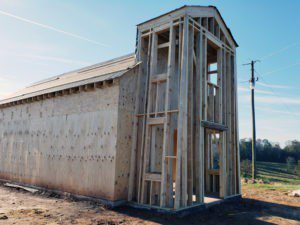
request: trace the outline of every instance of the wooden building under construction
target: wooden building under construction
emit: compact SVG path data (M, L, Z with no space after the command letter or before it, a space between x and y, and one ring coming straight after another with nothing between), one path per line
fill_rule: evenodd
M101 199L112 204L129 202L135 205L171 210L178 210L204 205L209 198L222 199L239 196L241 192L240 186L238 132L236 57L237 44L216 7L185 6L137 25L137 43L135 53L58 76L39 82L16 93L0 102L0 179Z

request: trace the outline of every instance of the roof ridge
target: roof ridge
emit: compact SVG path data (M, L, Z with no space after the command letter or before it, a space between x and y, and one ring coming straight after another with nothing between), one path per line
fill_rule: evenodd
M129 53L131 54L128 54L121 56L108 60L88 66L78 69L67 72L57 75L41 80L31 84L30 85L25 87L26 88L34 87L35 86L49 82L55 80L60 79L60 78L73 73L79 73L84 71L93 69L108 65L127 59L135 55L134 53Z

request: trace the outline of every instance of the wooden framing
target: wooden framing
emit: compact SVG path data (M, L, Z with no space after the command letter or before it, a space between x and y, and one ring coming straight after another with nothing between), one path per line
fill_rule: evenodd
M205 203L205 195L211 192L216 194L220 198L226 198L240 194L239 175L238 130L237 118L235 50L237 46L224 23L215 8L196 8L185 7L142 24L138 25L138 43L137 47L138 59L144 62L144 66L140 70L138 78L136 104L136 115L134 121L129 191L128 200L151 206L176 210ZM149 44L147 48L142 46L145 41Z

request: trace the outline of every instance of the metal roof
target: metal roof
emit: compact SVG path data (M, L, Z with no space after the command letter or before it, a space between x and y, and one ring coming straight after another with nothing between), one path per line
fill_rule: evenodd
M83 85L107 80L111 80L117 78L121 76L137 65L135 58L135 54L131 54L90 66L77 70L66 73L61 75L52 77L33 84L25 88L18 91L10 96L5 98L0 101L0 105L28 98L34 97L40 95L62 90L71 88Z

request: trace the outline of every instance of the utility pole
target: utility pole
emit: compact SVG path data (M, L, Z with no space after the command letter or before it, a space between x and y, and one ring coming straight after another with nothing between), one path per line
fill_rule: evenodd
M255 99L254 101L255 93L254 95L255 87L255 82L259 79L255 79L254 70L255 72L254 67L255 63L259 61L257 60L255 61L253 60L249 63L243 65L251 65L251 77L249 81L250 83L251 97L251 101L252 119L252 178L253 180L256 179L256 132L255 113Z

